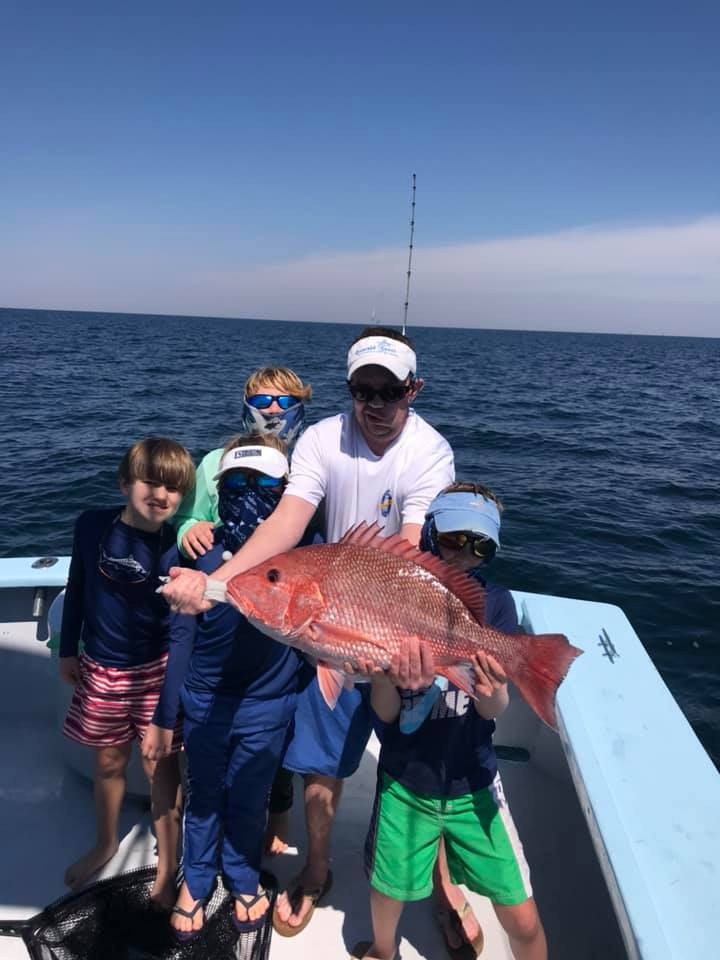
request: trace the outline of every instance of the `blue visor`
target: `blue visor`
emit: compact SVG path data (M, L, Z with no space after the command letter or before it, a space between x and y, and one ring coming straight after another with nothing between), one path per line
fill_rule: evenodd
M489 537L499 546L500 515L496 504L480 495L469 492L453 492L438 495L429 505L426 517L434 520L437 531L442 533L464 531L483 535Z

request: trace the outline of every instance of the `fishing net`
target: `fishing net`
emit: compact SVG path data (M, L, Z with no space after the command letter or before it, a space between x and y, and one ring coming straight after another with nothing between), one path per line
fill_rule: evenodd
M149 866L121 874L95 883L81 891L64 896L31 918L20 921L0 921L0 936L21 936L32 960L264 960L268 956L272 931L271 912L278 891L275 879L271 874L262 872L260 879L270 898L267 921L259 930L239 935L232 921L233 898L219 879L205 911L204 927L200 935L184 943L178 943L171 933L168 914L153 909L149 897L155 877L155 866Z

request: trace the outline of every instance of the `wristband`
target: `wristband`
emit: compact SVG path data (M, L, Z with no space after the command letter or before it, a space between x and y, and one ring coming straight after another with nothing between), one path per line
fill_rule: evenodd
M207 578L203 597L208 600L220 602L227 602L227 589L226 582L215 579Z

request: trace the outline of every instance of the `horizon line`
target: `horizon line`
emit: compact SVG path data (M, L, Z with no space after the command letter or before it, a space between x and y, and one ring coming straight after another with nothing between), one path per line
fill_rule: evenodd
M334 326L374 326L402 329L402 323L364 323L353 320L298 320L263 317L245 317L217 314L139 313L125 311L35 307L0 307L0 312L34 312L66 314L70 313L103 316L148 317L246 322L301 324L305 323ZM642 333L593 330L553 329L539 329L512 327L496 327L465 325L456 326L448 325L440 326L420 322L408 325L411 337L413 329L452 330L515 333L550 334L572 334L584 336L635 337L653 338L715 340L720 338L720 333L716 336L701 334Z

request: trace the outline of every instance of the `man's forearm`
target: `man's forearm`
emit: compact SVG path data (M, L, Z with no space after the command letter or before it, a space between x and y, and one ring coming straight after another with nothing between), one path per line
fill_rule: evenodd
M293 549L301 539L310 520L316 510L311 504L296 497L291 496L282 499L275 511L259 526L236 554L212 574L212 579L225 581L280 553Z

